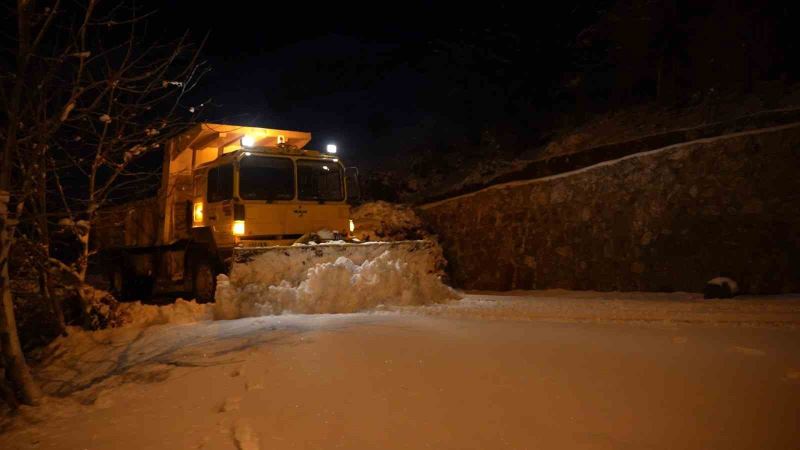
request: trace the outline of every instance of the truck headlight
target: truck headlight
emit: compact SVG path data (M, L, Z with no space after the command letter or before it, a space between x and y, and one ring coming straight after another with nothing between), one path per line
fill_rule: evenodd
M353 220L351 218L349 221L349 229L351 233L354 232L355 228L355 225Z
M234 236L241 236L245 234L245 221L243 220L235 220L233 223L232 232Z
M203 204L202 202L198 202L193 204L193 221L196 223L202 223L203 221Z

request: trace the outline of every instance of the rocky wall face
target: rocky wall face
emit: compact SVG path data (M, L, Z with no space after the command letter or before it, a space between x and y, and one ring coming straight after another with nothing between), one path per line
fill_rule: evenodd
M453 283L460 288L497 290L561 288L587 290L701 291L706 281L722 274L738 281L743 292L758 293L800 292L800 125L669 147L552 178L493 187L477 193L421 207L421 213L442 240Z

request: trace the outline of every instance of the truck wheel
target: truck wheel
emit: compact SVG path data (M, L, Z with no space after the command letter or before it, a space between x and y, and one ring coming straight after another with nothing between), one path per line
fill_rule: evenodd
M216 274L212 266L208 262L204 261L196 264L193 271L193 295L198 302L208 302L214 300L216 285Z

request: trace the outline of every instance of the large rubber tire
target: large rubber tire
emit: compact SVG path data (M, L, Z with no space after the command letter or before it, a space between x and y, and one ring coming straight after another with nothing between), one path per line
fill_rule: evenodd
M193 294L194 298L199 302L210 302L214 300L214 298L216 287L216 272L211 264L206 261L199 261L194 265L192 278Z

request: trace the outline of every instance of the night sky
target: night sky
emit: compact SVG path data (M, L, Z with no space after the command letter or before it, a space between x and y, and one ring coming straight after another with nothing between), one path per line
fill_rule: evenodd
M198 7L196 2L180 1L157 7L169 33L177 33L188 28L196 40L211 32L204 53L212 69L194 95L198 98L212 97L214 106L205 117L209 120L311 131L314 137L311 148L321 148L330 141L338 144L343 155L362 163L406 150L413 142L427 139L434 133L441 140L475 131L494 116L510 108L503 69L507 52L514 53L532 45L557 55L558 47L539 45L574 35L574 29L596 13L594 8L579 7L567 2L534 12L493 2L492 8L439 3L413 3L353 5L330 3L270 2L268 9L249 2L225 2L226 7ZM551 67L552 63L532 53L531 67ZM486 46L489 39L490 51L473 51L472 45ZM526 30L525 43L520 43L519 30Z
M483 130L492 128L497 136L516 136L518 142L544 142L563 116L601 112L656 99L676 103L703 96L725 84L752 90L754 80L797 79L800 66L792 56L798 49L799 33L790 19L796 9L783 3L716 0L663 2L632 0L586 2L574 0L534 5L498 2L480 4L411 2L352 4L348 3L254 2L224 2L210 6L182 0L163 4L153 1L148 6L157 10L153 35L165 39L189 30L195 42L210 34L203 54L211 69L194 93L195 100L214 99L203 120L309 131L313 133L312 149L336 142L346 160L360 165L383 164L426 146L434 151L477 145ZM655 86L662 63L669 83L661 90Z

